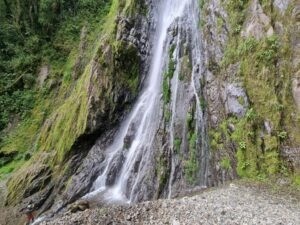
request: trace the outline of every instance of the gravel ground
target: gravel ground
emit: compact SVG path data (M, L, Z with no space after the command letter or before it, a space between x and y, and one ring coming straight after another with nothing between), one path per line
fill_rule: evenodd
M156 224L154 225L165 224L179 225L188 224L210 224L231 225L250 224L257 225L261 224L265 225L269 224L276 225L300 225L300 201L290 196L275 196L266 191L256 188L233 184L228 185L228 186L216 189L211 189L190 197L168 200L161 200L150 202L145 202L137 205L124 207L125 206L113 206L91 209L81 212L73 214L69 212L60 217L48 222L43 222L44 225L61 224L65 225L86 224L101 224L105 225L122 224L143 224L147 225Z

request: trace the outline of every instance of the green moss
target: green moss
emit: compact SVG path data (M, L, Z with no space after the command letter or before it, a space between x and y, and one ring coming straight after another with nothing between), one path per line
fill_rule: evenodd
M238 162L237 169L239 176L244 177L248 177L252 178L259 177L264 177L275 174L279 172L281 163L278 152L278 144L277 137L270 135L265 135L262 139L260 136L261 131L260 128L262 125L259 118L257 117L253 110L249 110L247 114L249 116L239 121L236 121L235 125L236 129L231 137L238 144L237 159Z
M184 55L182 58L180 70L179 75L179 80L183 81L187 81L191 78L192 72L192 64L188 55Z
M85 62L83 65L84 70L79 76L77 80L73 80L72 73L79 53L77 42L73 42L71 51L67 60L56 59L50 57L44 60L51 65L49 80L56 81L57 85L53 88L52 84L47 83L38 96L37 103L31 113L31 116L23 122L8 136L4 140L1 147L1 151L6 152L19 151L18 157L22 157L27 152L49 152L53 153L49 162L53 167L60 164L69 152L76 139L86 131L88 111L89 89L95 81L95 79L90 80L91 72L91 65L86 66L90 59L96 56L105 40L110 40L109 42L114 48L114 56L115 60L114 71L108 70L105 72L119 75L119 84L123 89L127 89L134 96L137 92L139 81L138 77L139 71L139 60L136 48L130 45L114 41L115 23L115 19L122 6L118 0L112 2L110 10L106 17L104 14L91 19L89 24L86 24L89 30L86 37L87 45L81 56ZM0 176L19 167L24 162L16 158L9 164L5 167L0 169ZM101 34L101 42L98 35L102 30L106 31ZM104 18L105 23L98 23ZM56 43L60 43L57 38Z
M189 131L193 131L194 129L194 118L193 111L187 113L186 121L188 128Z
M70 95L65 101L65 103L56 110L47 121L41 130L39 138L37 144L39 151L54 151L56 155L57 162L61 162L65 156L71 148L77 137L78 137L85 132L88 113L88 96L87 91L91 81L89 80L90 72L90 67L87 67L84 73L80 78L77 83Z
M203 9L205 4L205 0L199 0L199 6L201 10Z
M227 0L229 1L224 1L226 11L227 11L229 19L230 29L231 35L238 35L240 32L245 19L245 12L247 8L249 0L238 0L240 1L232 0Z
M226 71L229 65L240 62L240 69L238 73L242 78L252 107L247 113L244 119L235 122L236 131L230 136L238 146L237 157L238 162L237 169L238 174L242 177L265 177L279 172L281 163L278 151L279 143L278 139L282 142L286 137L286 133L273 133L270 135L265 135L262 140L258 137L263 133L264 121L269 121L275 131L280 129L283 113L283 109L287 107L291 108L289 103L281 98L280 92L288 92L280 88L280 91L275 87L281 83L277 74L278 69L276 65L280 57L287 57L281 56L279 38L276 36L267 37L260 40L257 40L251 37L244 39L232 33L229 40L221 66L221 71ZM213 138L212 145L216 148L217 142ZM241 99L239 102L242 104L244 103ZM286 50L283 52L287 53L290 51Z
M226 170L232 169L231 168L231 162L229 158L227 157L226 157L222 159L221 162L221 167Z
M21 199L25 197L24 195L27 188L29 188L33 181L37 179L37 176L41 179L40 188L44 188L46 183L45 182L49 177L49 168L46 164L49 155L45 154L41 153L43 154L36 155L33 160L33 164L32 161L22 162L19 162L22 166L19 170L14 173L12 177L8 180L7 184L8 192L7 199L6 199L8 204L10 205L18 203Z
M282 131L278 133L278 138L279 136L280 140L285 140L287 137L288 136L286 131Z
M222 137L224 133L223 132L221 129L211 129L209 132L210 147L211 151L218 151L223 149L224 147L224 141Z
M168 70L167 75L169 79L173 79L172 78L176 69L175 59L174 61L173 56L173 54L175 50L175 45L172 45L170 48L169 53L169 57Z
M195 133L189 133L189 149L188 156L187 160L184 161L184 172L186 180L191 184L193 184L196 182L197 174L199 170L199 164L197 156L197 151L196 147L197 139L197 134Z
M203 111L205 110L208 104L207 103L206 99L202 96L201 96L199 100L200 102L200 106Z
M25 161L22 159L16 159L11 162L1 167L0 168L0 180L6 179L9 174L13 172L19 168L23 165Z
M179 154L182 141L183 140L179 138L175 138L174 143L174 147L173 147L177 155L178 154Z
M300 175L299 174L295 174L293 177L293 184L298 188L300 188Z
M173 58L173 54L175 50L175 45L172 45L169 50L169 61L167 71L164 73L163 78L163 99L165 104L167 104L170 102L171 98L171 91L170 86L171 80L173 77L176 67L175 62Z
M228 70L229 66L234 64L239 66L237 73L239 77L239 81L243 82L249 101L251 107L246 114L245 118L240 119L223 117L223 122L216 128L209 131L210 143L210 147L212 151L218 151L219 154L223 153L222 148L227 149L234 142L237 149L237 171L240 177L251 177L255 179L265 179L278 173L282 172L283 164L279 152L280 145L294 145L298 146L300 142L299 128L300 124L291 94L291 80L293 75L298 69L293 68L292 62L294 57L292 53L291 37L294 33L293 29L295 21L290 20L290 16L295 3L292 1L289 6L285 15L281 14L272 6L273 2L269 0L261 0L260 2L266 14L270 17L272 23L279 21L285 28L283 32L279 34L259 39L252 37L245 38L240 33L248 14L251 1L237 1L231 0L222 2L228 15L227 26L229 22L229 35L227 45L225 49L224 56L220 65L212 60L208 63L209 69L217 75L225 74L229 77ZM235 128L234 132L228 132L220 126L231 123ZM271 135L266 133L265 126L265 122L269 123L272 129ZM238 99L240 104L244 105L244 99ZM221 24L221 20L216 22L218 28Z
M171 97L170 82L169 77L168 79L168 74L166 73L164 73L163 82L163 99L165 104L168 104L170 101Z
M217 32L220 33L222 28L224 24L224 22L223 18L219 17L217 17Z
M138 51L136 47L131 44L126 43L121 41L116 41L112 44L114 48L114 73L117 73L119 76L119 82L123 84L129 91L135 95L137 95L139 82L139 75L140 59L138 55Z
M156 172L158 180L158 192L160 195L166 185L169 178L169 173L170 173L168 165L167 157L162 154L162 155L159 156L156 161L157 161L156 168Z
M169 122L171 118L171 114L172 114L170 110L167 106L164 106L164 118L167 123Z

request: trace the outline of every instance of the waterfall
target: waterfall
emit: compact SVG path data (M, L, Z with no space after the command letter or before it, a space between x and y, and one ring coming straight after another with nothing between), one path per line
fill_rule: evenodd
M207 149L205 145L205 130L203 114L201 107L199 93L200 86L199 81L201 72L199 67L201 63L200 44L200 40L198 28L198 3L194 0L163 0L158 7L158 16L152 50L152 56L149 73L142 91L132 110L125 120L121 125L119 130L114 139L114 141L105 151L105 159L102 163L103 168L100 175L95 181L91 192L83 198L100 198L107 202L113 202L128 203L141 200L142 197L137 197L138 193L152 185L151 176L147 174L153 173L153 165L156 148L156 135L161 125L162 91L163 74L167 64L168 53L170 48L170 36L168 33L172 24L182 20L180 28L190 33L193 33L191 40L193 42L192 57L192 72L187 91L190 95L187 100L196 99L195 125L195 133L202 138L197 138L197 149L201 154L199 155L201 167L200 172L201 185L206 185ZM170 110L172 114L169 129L169 148L173 149L174 145L176 117L178 116L178 106L179 92L183 90L179 80L179 75L181 67L180 58L180 48L181 42L180 33L178 36L176 46L173 56L176 60L176 68L171 83L171 95ZM170 177L168 183L168 196L171 197L173 183L175 179L175 168L178 161L178 157L171 153L171 168ZM183 111L186 118L187 111Z

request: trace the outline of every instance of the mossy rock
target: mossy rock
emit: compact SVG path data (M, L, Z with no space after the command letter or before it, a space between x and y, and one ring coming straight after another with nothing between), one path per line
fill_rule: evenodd
M7 183L8 191L6 202L7 205L14 205L18 203L23 199L45 188L47 184L51 181L52 172L47 162L50 156L46 154L43 154L36 157L30 162L27 163L11 177Z

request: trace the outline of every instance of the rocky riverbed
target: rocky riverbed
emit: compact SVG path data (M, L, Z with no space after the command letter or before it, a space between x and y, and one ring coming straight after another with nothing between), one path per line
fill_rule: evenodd
M284 194L284 195L275 194L268 190L262 188L237 184L231 184L229 185L215 189L210 189L192 196L169 200L161 200L150 202L146 202L131 206L107 206L99 208L95 208L76 213L67 213L50 221L45 221L41 224L45 225L64 224L62 225L86 224L88 225L95 224L111 225L116 224L143 224L148 225L155 224L170 224L174 225L189 224L203 224L212 225L210 224L230 225L251 224L256 225L261 224L265 225L269 224L276 225L300 225L300 203L299 198Z

